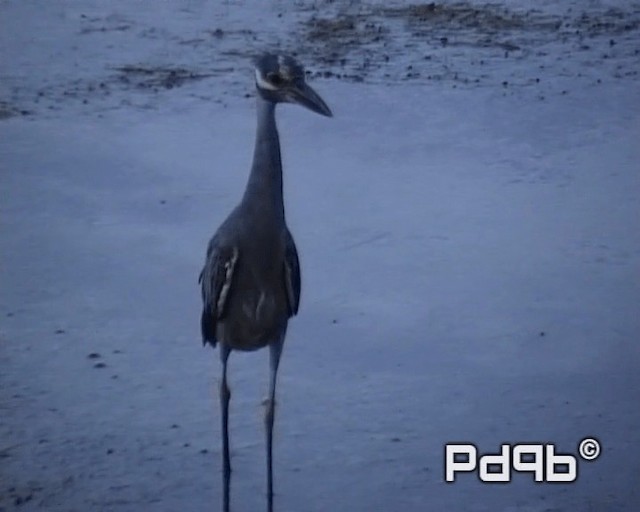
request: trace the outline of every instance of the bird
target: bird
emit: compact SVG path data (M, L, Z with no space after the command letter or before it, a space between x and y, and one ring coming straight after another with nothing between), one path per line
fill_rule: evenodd
M276 106L281 103L297 104L325 117L333 117L332 111L316 91L306 82L304 67L292 56L274 53L265 53L254 59L257 112L257 129L251 169L242 198L219 227L208 243L204 266L199 276L203 305L201 319L202 345L218 346L222 369L219 391L222 424L223 478L223 512L229 512L230 500L229 404L231 395L227 379L227 362L232 351L253 351L269 346L269 385L265 414L267 489L267 510L273 511L273 429L275 414L276 379L289 319L298 313L301 288L300 264L295 242L286 222L283 195L283 177L280 145L275 115Z

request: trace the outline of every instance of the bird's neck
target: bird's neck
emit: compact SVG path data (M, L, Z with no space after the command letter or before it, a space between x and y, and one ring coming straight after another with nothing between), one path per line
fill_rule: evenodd
M252 167L244 195L243 201L247 206L263 211L266 215L275 214L277 218L284 218L283 190L282 169L279 139L275 118L275 103L265 100L257 93L257 132Z

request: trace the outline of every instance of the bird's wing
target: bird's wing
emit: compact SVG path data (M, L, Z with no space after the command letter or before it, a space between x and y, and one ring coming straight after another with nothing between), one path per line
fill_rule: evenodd
M221 245L214 235L209 244L205 264L198 279L201 285L203 304L203 308L201 326L204 345L208 342L215 346L216 342L215 335L217 321L224 317L227 300L232 286L234 270L237 264L239 252L237 247Z
M285 256L284 273L290 316L296 315L298 311L300 298L301 286L301 278L299 262L296 246L292 236L287 228L285 239Z

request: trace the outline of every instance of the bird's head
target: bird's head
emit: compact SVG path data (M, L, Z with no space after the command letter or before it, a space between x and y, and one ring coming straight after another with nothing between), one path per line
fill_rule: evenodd
M333 113L319 95L306 83L304 69L294 58L284 55L264 54L255 60L255 68L256 86L258 93L264 99L275 103L284 102L299 104L319 114L330 117Z

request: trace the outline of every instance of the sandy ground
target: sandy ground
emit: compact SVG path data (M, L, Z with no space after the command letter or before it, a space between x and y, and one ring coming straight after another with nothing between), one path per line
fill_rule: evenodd
M270 2L259 8L247 2L103 2L88 0L71 2L0 2L0 365L0 509L61 511L218 510L221 484L218 404L214 394L219 371L217 354L200 346L198 276L208 238L241 194L250 161L254 127L251 55L268 48L296 53L336 115L331 121L290 106L279 108L288 220L299 247L303 273L302 311L291 325L282 365L276 433L276 503L279 511L636 511L640 505L639 491L640 287L640 149L640 3L619 1L503 3ZM587 435L599 438L603 451L595 462L579 461L579 480L570 484L534 484L529 474L516 474L510 484L483 484L473 475L461 475L456 483L444 484L444 443L473 441L482 453L498 453L500 443L549 442L570 454ZM266 390L267 353L232 356L233 511L264 508L264 453L261 400Z

